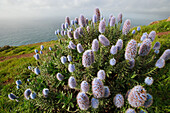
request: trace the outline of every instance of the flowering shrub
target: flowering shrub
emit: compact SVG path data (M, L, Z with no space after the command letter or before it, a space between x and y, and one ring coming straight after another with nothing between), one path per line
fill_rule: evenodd
M155 38L155 32L150 33L149 37L145 36L145 39L140 40L142 44L139 48L136 40L131 38L135 33L130 33L131 22L128 18L125 22L121 31L120 27L122 23L122 13L119 14L117 22L115 25L115 17L111 16L111 25L106 26L106 20L102 18L100 20L100 13L99 9L95 9L95 13L92 20L86 19L84 15L80 15L79 19L75 17L75 21L70 23L70 17L65 18L65 27L62 23L62 30L68 34L57 32L56 34L58 38L57 43L54 47L49 47L47 54L36 54L35 58L37 63L34 67L28 67L31 74L27 83L27 87L21 87L26 90L23 93L26 99L38 109L50 112L72 112L81 112L83 109L91 112L128 112L136 112L134 111L144 109L148 98L155 98L151 96L154 92L150 92L149 90L145 90L145 87L148 87L148 80L145 80L146 76L154 76L154 73L165 66L165 62L170 58L169 49L167 49L159 60L155 58L156 54L151 46ZM17 98L14 94L9 95L10 100L21 100L22 97ZM138 32L142 31L142 27L137 30ZM150 107L153 101L146 107ZM149 93L149 97L147 97L147 93ZM127 93L127 98L124 97Z

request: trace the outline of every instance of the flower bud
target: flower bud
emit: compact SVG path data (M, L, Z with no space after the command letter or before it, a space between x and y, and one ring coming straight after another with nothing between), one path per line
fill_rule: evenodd
M38 67L34 68L34 73L37 75L41 74L40 73L40 71Z
M104 46L109 46L110 45L110 41L103 35L99 35L99 38L98 36L100 43Z
M161 45L160 42L156 42L153 48L155 50L159 50Z
M77 30L75 30L74 33L74 39L78 39L79 38L79 34Z
M35 93L31 93L30 96L31 99L35 99L36 97L36 93L34 92Z
M90 27L88 26L86 27L88 34L90 31Z
M137 28L137 31L140 31L141 29L141 27L139 25Z
M75 49L76 47L76 45L71 41L70 40L69 45L71 48L71 49Z
M129 60L129 65L131 66L129 66L131 70L135 65L135 59L131 58L133 59Z
M67 22L70 27L70 18L66 16L65 21L66 24Z
M135 34L136 31L134 30L133 29L132 34Z
M92 50L94 51L98 51L99 47L99 43L97 39L94 39L92 43Z
M159 54L159 50L155 50L154 52L155 54Z
M163 68L165 65L165 60L161 58L159 58L156 63L155 66L159 68Z
M62 56L61 59L62 64L65 64L67 62L67 58L64 56Z
M53 48L49 47L49 50L52 51L52 49Z
M77 102L78 104L80 109L83 110L87 110L89 107L89 99L87 95L83 92L79 92L77 96Z
M68 23L66 21L65 25L65 29L68 29Z
M49 93L49 89L48 88L44 88L42 92L44 97L47 98Z
M76 16L74 23L78 24L78 18Z
M146 77L145 80L145 84L150 85L152 85L154 80L153 79L152 77Z
M68 71L70 72L74 72L75 71L75 67L74 64L69 64L68 67Z
M61 81L65 78L64 77L61 73L57 73L57 75L56 76L59 81Z
M128 108L125 113L136 113L136 111L134 109L130 108Z
M115 46L113 45L110 50L110 53L114 55L117 54L117 46Z
M121 94L117 94L114 98L113 100L114 104L117 108L121 108L124 104L124 99L122 95Z
M148 92L147 95L147 99L144 104L145 109L146 108L150 107L153 103L153 99L152 94L151 96Z
M95 15L93 15L93 20L92 18L93 23L97 23L97 16Z
M75 88L76 86L76 80L72 75L68 80L68 84L70 88Z
M81 44L79 44L81 43L77 44L77 51L80 53L82 53L84 50Z
M113 58L111 59L110 60L110 65L114 66L116 64L116 60Z
M99 104L99 100L95 98L92 98L91 100L91 104L92 108L96 108L94 109L98 108Z
M117 41L115 46L117 46L117 49L118 51L122 49L123 47L123 40L122 39L118 39L118 41Z
M99 31L100 33L104 33L105 31L106 24L104 20L101 20L99 24Z
M21 85L22 84L21 80L17 80L16 83L17 85Z
M100 80L104 80L106 75L105 71L103 70L99 70L97 74L97 76Z
M71 31L69 29L67 32L68 37L71 39L73 38L73 35Z
M162 55L161 55L160 59L164 59L165 61L169 59L170 59L170 49L166 49Z
M38 53L38 51L39 50L35 49L35 53Z
M111 28L113 26L115 26L116 20L114 16L113 15L110 19L110 24Z
M18 89L20 89L20 86L18 85L15 87Z
M71 20L71 24L73 27L74 23L74 20Z
M152 42L154 41L156 34L156 32L155 31L151 31L148 36L148 38L150 38Z
M17 98L19 98L17 96L12 93L10 93L9 95L8 93L8 98L11 100L16 100L18 102Z
M28 100L29 100L29 97L31 93L31 90L30 89L26 89L24 93L24 97Z
M72 60L72 58L69 54L67 57L69 62L73 61Z
M65 28L65 24L63 22L61 25L61 29L64 30Z
M43 44L42 46L41 44L40 49L43 50L44 48Z
M105 91L104 96L106 98L110 96L110 90L108 86L104 86Z
M89 90L89 86L88 82L84 81L82 81L81 84L81 91L84 92L88 92Z
M31 70L32 70L31 66L28 66L28 69Z
M122 23L122 13L119 13L118 16L117 21L118 19L118 23Z

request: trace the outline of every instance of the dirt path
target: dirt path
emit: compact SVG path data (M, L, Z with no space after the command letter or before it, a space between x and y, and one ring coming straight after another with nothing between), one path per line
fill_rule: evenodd
M0 57L0 62L2 62L9 59L16 58L30 57L34 57L32 56L36 53L28 53L30 54L25 54L12 56L2 57ZM165 35L170 33L170 31L166 31L168 32L163 32L157 33L158 36Z

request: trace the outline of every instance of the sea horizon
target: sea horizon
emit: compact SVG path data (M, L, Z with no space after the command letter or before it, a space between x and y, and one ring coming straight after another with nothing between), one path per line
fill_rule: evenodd
M16 46L32 44L41 42L45 42L53 40L57 40L57 36L55 36L55 30L60 29L61 29L61 24L65 22L65 18L64 16L60 16L60 17L39 18L25 19L1 19L0 24L0 47L2 47L6 45L12 46ZM131 16L124 16L123 19L124 22L127 18L131 20L132 25L131 27L143 25L149 25L151 22L159 20L167 19L169 17L146 18L148 17L139 18L139 17L134 15L133 18L128 18ZM105 15L107 16L103 16L106 18L106 22L108 22L108 19L109 15ZM89 19L91 19L92 16L85 16ZM74 20L75 17L70 17L70 20Z

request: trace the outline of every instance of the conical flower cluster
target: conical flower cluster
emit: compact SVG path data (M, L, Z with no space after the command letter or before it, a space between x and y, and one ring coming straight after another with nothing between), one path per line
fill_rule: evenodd
M99 47L99 43L97 39L94 39L92 43L92 50L94 51L98 51Z
M94 54L92 50L87 50L83 53L82 60L82 65L85 67L89 67L94 61Z
M124 104L124 99L122 95L121 94L117 94L114 98L113 100L114 104L117 108L121 108Z
M151 49L152 44L151 40L147 38L147 39L144 40L141 45L139 49L139 53L138 51L139 56L144 56L148 55Z
M128 43L126 48L125 55L125 59L128 60L134 59L137 53L137 42L133 39L131 39Z
M127 35L130 29L131 25L131 22L128 18L124 23L122 31L122 34Z
M100 79L96 78L94 78L92 82L92 91L95 98L100 98L104 97L105 91L103 83Z
M146 90L142 87L142 86L138 85L133 88L131 90L128 96L128 100L129 104L133 107L138 107L143 106L143 105L145 102L147 98Z
M89 99L87 95L83 92L79 92L77 96L77 102L78 104L80 109L83 110L87 110L89 107Z

